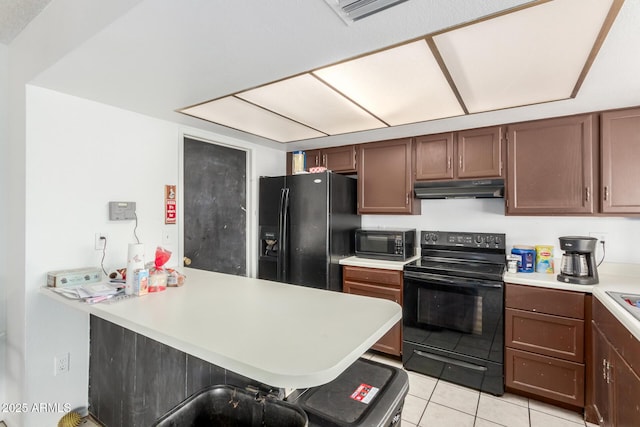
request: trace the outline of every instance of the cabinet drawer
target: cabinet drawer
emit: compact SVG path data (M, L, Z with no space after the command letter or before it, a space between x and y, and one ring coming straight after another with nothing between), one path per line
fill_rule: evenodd
M522 285L507 284L506 288L505 307L543 313L580 319L584 319L584 293Z
M584 363L584 320L568 318L513 309L505 309L505 342L507 347L515 348L580 363Z
M402 271L396 270L379 269L351 266L344 266L343 272L344 276L344 280L361 281L372 283L382 284L400 288L402 285Z
M584 378L585 368L584 364L576 363L523 351L507 348L505 354L505 379L507 388L519 390L580 407L584 407Z

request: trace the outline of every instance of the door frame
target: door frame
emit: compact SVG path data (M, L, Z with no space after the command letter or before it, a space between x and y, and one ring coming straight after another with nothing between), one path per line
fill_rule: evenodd
M180 233L178 247L179 251L178 265L183 268L184 248L184 217L184 139L187 138L202 142L221 146L245 152L246 157L245 164L246 171L245 184L245 193L246 197L245 210L246 219L245 224L246 229L245 232L245 259L246 263L245 267L246 277L255 277L255 255L254 234L250 231L254 230L253 197L251 184L253 177L251 166L251 156L252 152L250 149L236 145L217 141L205 136L200 135L192 130L188 131L185 130L180 132L180 138L178 146L178 181L177 185L178 195L177 199L178 229Z

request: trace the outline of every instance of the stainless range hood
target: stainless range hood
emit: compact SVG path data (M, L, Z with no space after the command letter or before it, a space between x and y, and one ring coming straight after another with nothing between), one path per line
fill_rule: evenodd
M415 197L421 199L438 199L461 198L504 198L504 179L487 179L482 180L447 181L443 182L416 182L414 186Z

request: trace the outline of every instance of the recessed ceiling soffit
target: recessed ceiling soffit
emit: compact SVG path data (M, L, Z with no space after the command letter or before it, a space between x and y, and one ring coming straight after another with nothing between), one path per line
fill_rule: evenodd
M374 52L294 76L177 110L184 114L280 142L289 142L374 129L574 98L577 94L624 0L555 0L537 2Z

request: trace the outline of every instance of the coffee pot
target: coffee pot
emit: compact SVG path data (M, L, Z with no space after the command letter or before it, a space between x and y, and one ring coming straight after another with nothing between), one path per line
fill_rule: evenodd
M566 252L562 255L560 273L557 277L558 281L577 284L587 285L598 284L598 278L597 267L595 255L597 239L592 237L572 236L559 237L560 244L560 248Z

